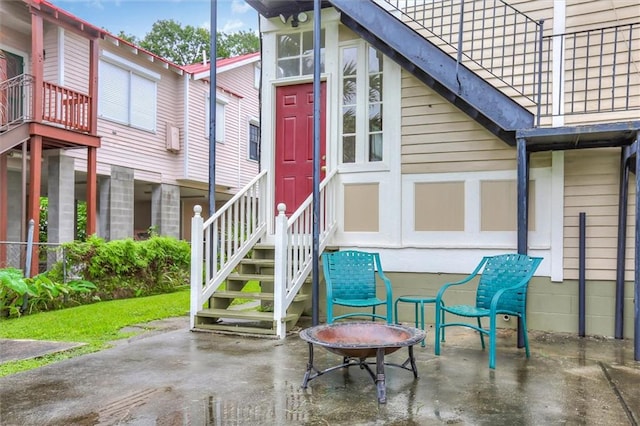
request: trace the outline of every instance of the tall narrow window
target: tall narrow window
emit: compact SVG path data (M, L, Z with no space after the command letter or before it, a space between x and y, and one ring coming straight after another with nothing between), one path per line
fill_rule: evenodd
M249 159L259 161L260 137L260 128L257 124L249 123Z
M342 47L341 54L341 66L342 114L341 125L342 147L342 163L366 163L383 161L383 64L384 58L382 53L363 43Z

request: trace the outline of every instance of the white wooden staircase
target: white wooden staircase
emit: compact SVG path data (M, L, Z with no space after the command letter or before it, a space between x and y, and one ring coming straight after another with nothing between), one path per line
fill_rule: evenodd
M267 193L268 173L263 171L210 218L204 221L200 215L201 207L195 206L192 222L191 290L190 325L192 330L211 330L244 334L267 335L283 338L295 325L301 315L311 307L311 279L313 243L313 209L312 196L308 197L290 218L285 215L285 205L278 205L274 235L267 235L267 221L272 220L270 207L262 201ZM334 203L335 193L335 172L327 175L320 185L319 252L324 250L336 228ZM261 291L248 293L242 290L249 281L259 281ZM235 299L249 299L253 301L252 307L248 309L232 305Z

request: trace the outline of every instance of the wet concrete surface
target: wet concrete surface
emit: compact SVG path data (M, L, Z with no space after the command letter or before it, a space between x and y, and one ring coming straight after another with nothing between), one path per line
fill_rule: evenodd
M637 425L640 418L640 363L633 360L633 342L530 332L531 359L526 360L523 349L515 348L515 332L504 329L499 335L496 370L488 369L488 352L480 349L479 338L469 330L449 329L439 357L433 355L433 333L428 333L426 348L414 346L419 378L415 379L410 371L389 366L385 369L387 404L378 404L376 396L376 386L368 373L357 368L334 370L311 380L307 389L300 389L308 359L308 344L294 334L284 340L267 339L188 331L188 319L179 318L164 322L164 329L119 342L111 349L78 357L30 371L0 378L0 424L8 426L19 425L406 425ZM316 348L314 364L321 369L341 364L342 358L322 348ZM407 358L407 350L403 348L385 357L386 361L401 363Z

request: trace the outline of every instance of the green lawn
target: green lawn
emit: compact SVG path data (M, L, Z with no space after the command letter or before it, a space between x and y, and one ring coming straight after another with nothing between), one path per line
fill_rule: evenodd
M109 347L112 341L129 337L136 334L135 332L125 333L121 331L124 327L143 324L155 320L185 315L189 312L190 294L188 288L177 292L153 296L102 302L53 311L43 312L10 319L0 319L0 338L79 342L87 345L75 349L30 360L0 363L0 377L40 367L57 361L100 350ZM260 292L259 283L251 280L242 290L246 292ZM245 302L249 300L237 299L234 304Z
M109 347L111 341L126 338L137 333L123 333L120 329L132 325L137 325L160 319L186 315L189 309L189 289L178 292L146 297L102 302L60 310L38 313L17 318L0 320L0 338L64 341L87 343L83 347L31 360L8 362L0 365L0 377L46 365L53 362L83 354L97 351Z

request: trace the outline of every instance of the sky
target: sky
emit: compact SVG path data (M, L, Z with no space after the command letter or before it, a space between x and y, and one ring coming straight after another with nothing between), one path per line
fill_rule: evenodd
M98 27L103 28L116 35L121 31L135 36L141 39L151 30L153 23L159 20L173 19L183 26L205 27L210 30L211 0L49 0L49 2ZM217 28L218 32L230 33L240 31L258 31L258 13L243 0L217 0Z

